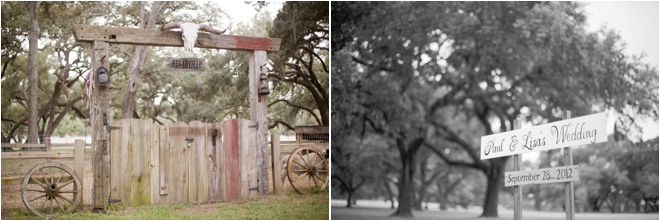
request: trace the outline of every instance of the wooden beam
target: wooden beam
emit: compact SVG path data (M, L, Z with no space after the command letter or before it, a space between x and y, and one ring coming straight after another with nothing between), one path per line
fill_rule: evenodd
M1 158L2 160L15 159L40 159L63 158L74 158L74 151L66 150L65 151L61 151L39 152L3 152Z
M295 129L295 133L329 133L329 127L327 126L296 126Z
M103 209L108 206L108 201L110 194L110 166L109 133L105 127L108 123L109 114L108 113L108 89L107 85L97 85L93 92L92 101L92 112L91 117L92 131L92 146L93 152L92 159L93 181L94 179L92 196L94 209ZM102 41L94 41L90 46L91 67L92 73L96 73L97 69L102 66L109 67L109 43Z
M268 167L269 163L268 154L268 129L267 118L268 112L267 108L268 100L268 94L260 95L258 92L260 78L260 74L266 72L264 65L267 65L267 55L265 51L254 51L249 53L249 91L250 113L250 120L257 123L257 152L258 182L259 193L262 195L268 194L269 190L269 182Z
M522 220L522 188L519 184L518 186L514 186L514 220ZM513 157L513 167L514 167L513 171L521 171L522 167L522 154L515 154ZM517 118L514 122L514 130L521 129L522 125L522 120Z
M9 147L13 148L22 147L42 147L46 145L47 144L25 144L19 143L5 144L7 143L0 145L3 147ZM51 144L52 147L68 147L75 146L75 143L54 143L56 144ZM84 146L91 146L91 143L84 143Z
M154 29L127 28L123 27L92 26L88 25L74 25L73 33L77 42L85 42L102 41L109 42L113 44L126 44L152 46L160 46L183 47L183 41L181 37L181 31L162 31ZM209 48L248 51L258 50L272 52L279 51L281 39L277 38L262 38L242 36L212 34L203 32L199 32L195 46L199 48Z
M566 220L575 220L575 205L574 186L573 181L565 182L565 204ZM573 164L572 150L570 146L563 148L564 156L564 166L569 166ZM563 121L571 118L571 111L564 111Z
M13 176L11 177L5 177L1 178L1 185L22 185L24 181L25 176ZM65 183L68 181L72 180L72 177L69 175L63 175L60 181L60 183ZM43 183L45 182L43 175L34 175L33 177L39 181ZM28 183L31 184L38 184L32 180L29 180ZM57 174L56 177L59 177L59 174Z
M75 141L74 154L75 155L74 160L74 171L80 182L82 189L80 192L81 196L81 199L84 199L84 187L84 157L85 145L85 141L81 139L76 139ZM80 200L79 208L80 207L82 208L84 200Z

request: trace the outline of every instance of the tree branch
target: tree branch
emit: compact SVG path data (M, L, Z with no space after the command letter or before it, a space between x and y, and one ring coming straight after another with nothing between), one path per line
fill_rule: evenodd
M457 166L463 166L478 169L484 169L478 163L474 162L457 161L449 159L449 157L442 151L438 150L430 144L429 144L425 142L424 145L435 153L448 164L450 165Z
M314 117L318 124L319 125L323 125L321 121L311 109L304 107L300 105L294 104L287 100L283 99L278 99L280 100L273 101L272 103L268 104L268 108L269 107L274 104L280 102L284 102L288 104L290 106L297 108L302 109L308 112Z
M268 129L271 129L275 127L279 124L280 124L286 127L290 130L294 131L296 129L289 124L281 120L275 120L274 123L268 126Z

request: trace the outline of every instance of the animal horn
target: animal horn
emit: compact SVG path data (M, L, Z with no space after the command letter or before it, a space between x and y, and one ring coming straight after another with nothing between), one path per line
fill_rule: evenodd
M161 27L161 30L168 30L176 28L180 28L180 22L171 22L166 24Z
M226 32L226 28L225 30L221 30L215 29L210 26L202 24L199 24L200 28L199 30L208 32L216 34L222 34Z

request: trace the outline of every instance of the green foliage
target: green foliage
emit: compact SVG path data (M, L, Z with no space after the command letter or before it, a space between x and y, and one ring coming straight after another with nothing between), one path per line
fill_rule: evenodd
M286 2L276 17L267 34L271 37L282 39L280 51L271 54L272 66L272 71L268 76L273 83L273 89L269 98L269 108L277 115L269 120L275 124L269 124L271 128L281 124L290 129L296 125L329 125L329 96L328 92L329 84L329 57L328 53L329 35L329 7L328 2ZM301 118L306 121L300 123ZM308 116L306 120L303 116Z

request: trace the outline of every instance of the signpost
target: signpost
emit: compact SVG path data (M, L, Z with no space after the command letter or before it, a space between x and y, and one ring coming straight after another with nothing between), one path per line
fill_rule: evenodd
M579 181L579 166L573 165L571 146L607 142L607 117L605 113L599 113L571 119L570 111L565 111L564 120L523 129L521 129L521 120L515 120L514 130L506 132L481 137L481 160L514 155L514 171L505 173L505 186L514 186L514 219L518 220L522 219L522 193L520 185L565 182L566 219L575 219L574 208L574 194L573 181ZM564 148L564 166L532 170L521 171L521 164L522 153L553 149Z
M485 136L481 137L481 160L538 151L588 144L598 143L607 141L607 135L606 126L607 118L605 113L600 113L536 126L530 128L522 129Z
M166 65L168 69L168 70L175 71L203 71L205 66L205 60L201 58L168 58L167 61Z

